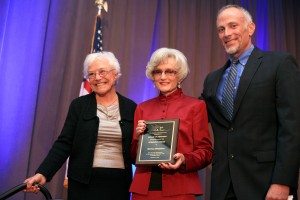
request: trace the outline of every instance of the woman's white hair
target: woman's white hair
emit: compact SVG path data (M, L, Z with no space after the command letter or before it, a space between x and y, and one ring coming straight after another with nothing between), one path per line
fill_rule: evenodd
M112 52L101 51L103 52L92 53L87 55L83 64L83 75L86 79L87 77L88 71L91 64L96 60L107 60L112 68L116 70L118 74L118 77L122 76L121 75L120 66L119 62Z
M166 48L165 47L163 48L157 49L152 55L146 67L146 75L149 79L153 81L154 79L152 74L156 67L167 58L172 57L175 59L175 62L177 74L176 74L180 81L182 82L187 76L189 72L189 68L188 65L187 60L183 53L176 49Z

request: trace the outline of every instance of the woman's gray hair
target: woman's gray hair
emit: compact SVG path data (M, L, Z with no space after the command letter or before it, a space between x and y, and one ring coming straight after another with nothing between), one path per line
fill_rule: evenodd
M116 70L118 74L118 77L122 76L121 75L120 66L119 62L112 52L111 52L101 51L103 52L92 53L87 55L83 64L83 74L85 78L87 78L88 72L90 66L96 59L99 60L107 60L112 68Z
M183 53L176 49L166 48L160 48L153 53L146 67L146 75L149 79L153 81L154 79L152 74L156 67L160 64L166 59L170 57L173 57L175 60L176 69L177 73L176 76L180 79L181 83L187 76L189 72L189 68L188 66L187 59L184 55Z

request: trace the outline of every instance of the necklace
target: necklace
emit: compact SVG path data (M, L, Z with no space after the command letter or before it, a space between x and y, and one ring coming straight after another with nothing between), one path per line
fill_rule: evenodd
M99 95L96 95L96 99L97 105L100 104L106 107L108 107L114 104L118 99L118 95L115 93L111 94Z
M113 120L118 118L119 116L119 105L114 103L116 102L118 98L116 98L113 102L106 106L101 104L97 104L97 109L100 113L99 114L100 116L98 117L106 118L108 120ZM102 116L101 114L102 112Z

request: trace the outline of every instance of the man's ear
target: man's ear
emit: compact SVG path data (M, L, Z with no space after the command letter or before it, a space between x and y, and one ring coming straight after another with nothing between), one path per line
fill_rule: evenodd
M256 26L255 25L253 22L250 22L248 26L249 37L250 36L252 36L254 34Z

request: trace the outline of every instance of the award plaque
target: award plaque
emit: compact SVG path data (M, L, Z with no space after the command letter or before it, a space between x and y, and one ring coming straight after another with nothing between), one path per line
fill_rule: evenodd
M154 166L160 164L158 163L167 162L174 163L173 156L176 152L178 133L179 119L170 119L166 120L156 120L146 121L146 129L144 133L139 136L139 141L137 154L136 161L136 165L143 165Z

